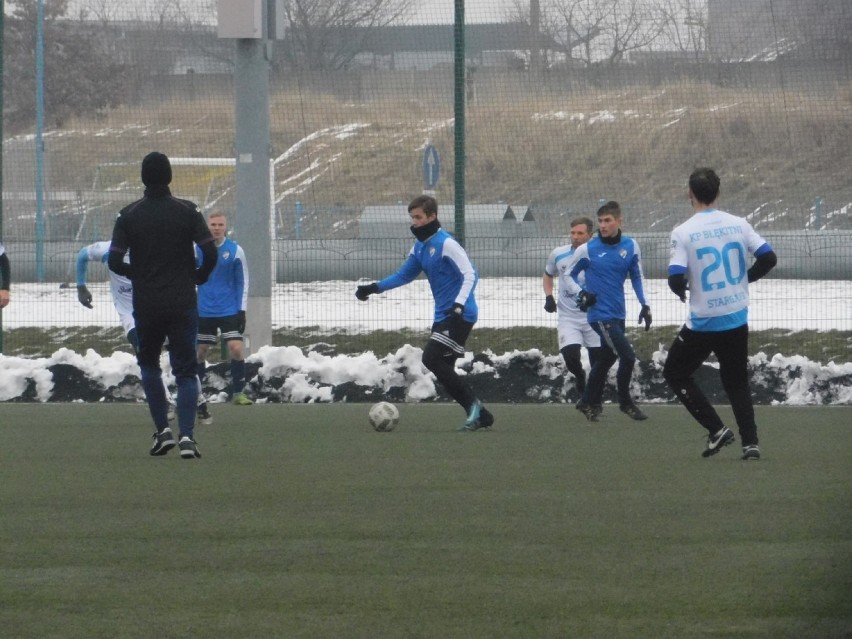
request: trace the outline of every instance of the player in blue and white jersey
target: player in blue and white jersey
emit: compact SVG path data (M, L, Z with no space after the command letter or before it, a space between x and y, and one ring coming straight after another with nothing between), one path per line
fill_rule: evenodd
M690 413L709 433L707 446L702 456L709 457L734 440L733 432L727 428L692 376L712 352L716 355L722 384L731 404L742 442L744 460L758 460L760 453L748 372L748 326L749 284L766 275L778 262L772 247L745 220L715 208L720 188L720 179L712 168L698 168L689 177L689 196L695 214L672 231L668 282L672 291L684 302L689 291L689 311L687 319L670 349L663 371L666 381ZM747 258L754 255L755 262L747 269Z
M622 234L621 227L623 218L619 203L610 200L597 210L599 235L576 250L576 261L565 282L570 295L575 295L579 309L586 310L589 323L601 339L601 352L590 371L585 391L576 406L590 421L598 421L603 391L609 370L615 362L619 361L616 377L620 409L634 420L644 420L648 417L637 407L630 394L630 385L636 360L635 352L625 334L626 307L625 303L624 284L628 276L641 306L638 323L645 322L645 330L649 329L652 321L650 308L645 298L640 250L635 240ZM585 272L585 282L581 283L580 276Z
M198 287L198 302L199 324L197 355L199 380L203 383L206 367L206 359L210 346L216 344L218 332L229 349L232 384L232 402L237 405L249 405L253 403L244 392L246 371L243 335L245 329L249 279L247 260L243 248L227 236L227 218L221 211L214 211L208 216L207 223L218 251L218 257L216 265L206 283ZM213 423L206 404L203 400L198 409L198 419L204 423ZM202 258L199 250L198 259Z
M586 374L581 361L581 346L587 348L590 365L594 365L600 351L600 337L589 324L586 313L578 308L575 296L570 294L565 280L570 278L570 272L576 260L577 249L591 239L594 225L592 219L581 217L570 221L570 244L557 247L549 255L542 280L543 289L546 296L544 310L550 313L557 312L557 334L559 347L568 371L575 377L575 388L581 396L586 387ZM558 278L558 302L554 295L554 278ZM580 274L581 284L584 280L584 275Z
M138 340L133 315L132 282L126 277L108 270L112 301L118 314L128 341L133 346L134 351L138 351ZM106 265L109 255L110 241L101 241L86 246L79 251L76 262L76 282L78 301L84 306L91 309L93 297L87 287L87 277L88 263L93 261L102 263ZM130 263L128 254L123 258L126 264Z
M2 242L0 242L0 310L9 304L10 300L11 268L9 260Z
M397 272L377 282L358 286L355 297L364 302L371 295L409 284L422 273L426 274L434 300L434 319L431 335L423 351L422 363L432 372L454 400L464 408L467 417L459 431L472 431L489 428L495 419L455 370L455 360L463 354L466 341L478 317L478 307L473 293L479 278L464 249L438 222L438 207L435 199L424 195L413 199L407 207L412 224L411 230L416 239L408 257Z
M131 281L127 277L118 274L108 269L112 302L122 324L127 340L133 348L134 353L138 353L138 337L133 314L133 289ZM109 256L111 243L107 241L101 241L86 246L79 251L76 262L76 284L78 300L85 307L92 309L93 296L87 287L87 275L89 262L99 262L106 265ZM174 401L164 377L163 382L167 401L169 405L167 416L169 422L175 419ZM124 262L130 265L129 254L125 254Z

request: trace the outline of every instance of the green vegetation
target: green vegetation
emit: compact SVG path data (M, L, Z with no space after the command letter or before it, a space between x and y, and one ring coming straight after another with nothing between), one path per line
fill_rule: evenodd
M852 600L849 596L852 512L849 507L850 408L757 407L764 459L742 463L737 445L708 460L699 456L705 440L681 407L647 406L650 419L639 426L614 411L600 426L578 420L577 412L560 405L492 406L498 421L492 433L456 434L460 410L447 404L402 405L400 427L391 434L376 434L367 426L365 404L212 406L215 424L196 429L203 459L152 458L147 454L151 429L144 405L36 405L3 405L4 480L0 485L0 526L3 635L18 639L85 638L342 637L664 639L846 637L852 624Z
M810 94L787 90L782 104L778 89L731 89L698 82L662 86L568 91L555 76L539 87L512 74L483 75L482 97L467 107L466 199L471 203L534 204L538 225L544 232L565 233L570 216L593 205L603 196L625 202L629 229L671 228L685 207L685 177L696 164L717 166L723 177L724 206L741 214L752 213L752 223L777 230L805 229L815 197L821 197L827 210L838 210L852 200L845 168L852 165L849 122L852 111L852 94L847 85ZM279 203L283 211L291 211L297 199L304 205L301 238L354 237L357 226L334 223L353 219L365 205L395 203L421 191L420 150L427 139L440 148L446 170L439 197L452 202L453 131L451 101L421 90L417 74L366 74L364 82L398 87L398 95L366 85L362 99L354 102L305 89L301 92L274 90L270 104L273 157L295 149L276 169L277 189L291 191ZM233 153L233 101L225 84L221 91L144 106L121 106L98 118L75 118L51 142L51 153L75 159L50 175L53 189L89 190L100 162L127 162L125 169L114 167L98 188L138 187L137 161L152 148L169 149L172 156L231 157ZM217 199L220 206L233 207L232 172L211 168L175 167L175 188L202 203ZM828 228L850 229L849 215L821 220ZM310 188L292 188L309 173ZM360 125L342 136L338 127ZM111 208L102 215L110 221L116 212ZM116 192L117 203L129 194Z
M84 326L58 329L23 328L4 331L5 354L26 357L46 357L63 347L82 353L91 348L104 357L117 350L131 352L121 329ZM317 326L300 329L276 330L273 334L273 346L296 346L306 350L318 350L325 353L358 353L371 351L381 356L406 344L421 346L428 337L428 333L407 330L393 331L375 331L367 334L331 333L320 331ZM785 356L799 355L814 361L843 363L852 361L852 331L792 331L773 329L752 332L750 338L751 354L763 352L770 356L781 354ZM544 327L516 327L509 329L475 328L467 344L467 350L476 354L489 350L496 354L537 349L547 354L558 353L554 329ZM653 327L648 332L629 327L628 332L640 359L648 359L661 347L668 348L676 332L673 326ZM217 354L214 350L212 361L216 361Z

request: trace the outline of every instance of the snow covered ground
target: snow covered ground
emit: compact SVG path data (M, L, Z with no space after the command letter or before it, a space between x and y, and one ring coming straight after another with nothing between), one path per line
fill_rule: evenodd
M354 299L355 282L346 280L278 284L272 294L272 328L316 326L319 330L363 332L378 329L393 330L402 328L423 329L431 322L433 303L425 280L418 280L407 286L373 297L365 304ZM753 330L780 328L792 330L852 330L852 281L773 280L765 279L751 287L750 325ZM118 320L110 300L108 284L94 282L88 286L94 297L94 309L87 309L78 303L75 288L60 289L58 283L32 284L13 284L13 301L3 312L3 326L8 329L31 326L56 327L93 325L100 326L118 326ZM476 290L480 311L478 327L497 328L520 326L555 326L555 316L544 312L540 278L489 278L480 280ZM687 309L670 292L664 280L646 280L646 295L652 308L655 325L681 325ZM639 306L628 283L625 287L629 316L638 316Z
M372 401L381 396L396 401L425 401L446 398L420 363L420 346L405 346L392 354L326 355L317 352L305 353L294 347L261 347L249 358L250 390L259 401L284 402ZM355 301L353 281L334 281L276 285L273 295L273 324L275 328L315 326L321 331L423 328L429 325L433 306L424 281L374 297L366 304ZM90 350L82 355L62 348L50 357L29 359L0 356L0 401L108 401L141 399L137 366L131 354L116 352L106 358ZM852 331L852 281L818 282L791 280L765 280L752 287L751 326L755 329L780 328ZM487 401L573 401L573 383L560 358L535 350L525 352L469 354L457 364ZM756 401L763 403L852 405L852 363L813 362L801 357L761 353L750 359ZM78 304L75 289L62 289L56 283L14 285L12 303L3 312L3 327L102 325L118 325L106 284L92 284L96 307L92 311ZM555 316L542 312L541 282L534 278L497 278L481 280L478 290L482 327L555 326ZM662 345L649 362L639 362L634 381L634 395L644 402L672 401L660 373L666 354ZM686 308L668 292L664 281L649 280L647 293L657 325L679 325ZM211 371L205 392L215 401L224 399L226 365L220 364ZM725 402L711 364L700 373L714 400ZM635 297L628 290L628 313L639 315ZM163 368L169 375L168 362L164 355Z

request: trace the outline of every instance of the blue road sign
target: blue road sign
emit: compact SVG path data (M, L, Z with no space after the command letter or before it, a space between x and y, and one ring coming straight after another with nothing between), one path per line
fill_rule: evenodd
M436 148L433 145L429 144L425 147L423 161L423 175L424 189L429 190L434 190L438 182L440 173L440 157Z

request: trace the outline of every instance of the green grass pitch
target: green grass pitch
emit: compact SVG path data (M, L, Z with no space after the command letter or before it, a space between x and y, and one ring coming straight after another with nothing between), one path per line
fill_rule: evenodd
M201 460L149 457L151 427L144 405L40 405L7 403L0 406L0 635L12 638L284 637L289 638L711 638L852 637L852 410L848 408L757 407L763 460L742 463L739 443L703 460L704 433L679 406L646 406L650 420L635 423L609 405L600 424L589 424L569 405L490 405L497 419L493 432L455 433L463 412L448 404L402 405L398 430L375 434L366 422L367 404L212 406L215 424L196 428Z

